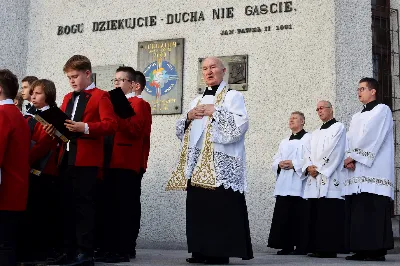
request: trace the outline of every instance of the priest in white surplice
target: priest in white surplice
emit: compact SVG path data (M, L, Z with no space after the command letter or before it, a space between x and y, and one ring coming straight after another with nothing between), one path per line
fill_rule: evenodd
M343 163L346 140L346 134L344 125L336 120L333 116L333 109L332 104L328 101L319 101L316 110L323 123L323 125L312 133L310 155L303 168L306 172L308 176L305 187L304 194L304 198L308 199L310 208L310 238L308 248L309 256L324 258L332 258L336 257L338 252L344 251L345 202L341 196Z
M349 170L348 177L344 183L343 191L346 201L346 244L349 250L356 253L345 258L351 260L384 261L387 250L393 249L394 244L391 220L391 204L394 197L394 146L392 113L388 106L377 102L377 94L379 90L379 83L373 78L364 78L359 81L358 94L359 101L364 104L363 110L355 114L352 118L349 130L347 134L348 144L344 166Z
M198 96L190 103L189 110L177 123L177 136L182 142L181 154L178 165L167 185L167 190L181 189L187 190L186 211L186 230L188 250L193 256L187 259L188 263L229 264L229 257L238 257L244 259L249 259L253 258L247 209L244 193L247 189L246 178L246 162L244 140L245 134L248 128L248 118L243 95L236 91L229 89L223 79L226 69L219 58L210 57L205 59L202 64L203 77L207 87L203 95Z
M302 170L305 160L309 155L311 134L306 132L303 128L305 121L304 113L296 111L291 114L289 121L289 127L292 132L291 136L282 140L279 146L278 150L273 159L272 169L276 177L276 182L274 195L276 200L270 232L268 240L268 248L282 249L276 253L279 255L302 255L306 254L305 245L307 236L303 234L306 230L308 218L305 214L306 208L306 200L302 198L306 176Z

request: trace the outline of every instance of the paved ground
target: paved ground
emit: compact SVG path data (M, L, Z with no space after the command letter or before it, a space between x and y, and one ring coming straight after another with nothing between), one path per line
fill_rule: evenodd
M256 253L255 258L249 261L243 261L239 259L231 259L230 265L306 265L330 266L339 265L371 265L369 266L378 265L380 266L385 265L400 265L400 254L390 254L386 256L386 262L361 262L347 261L343 258L347 255L339 255L339 258L333 259L322 259L310 258L306 256L281 256L263 253ZM181 250L155 250L143 249L141 250L137 250L137 258L128 263L110 264L96 263L96 266L118 265L121 266L151 266L184 265L190 265L184 261L188 255L187 251ZM194 266L203 264L190 264Z

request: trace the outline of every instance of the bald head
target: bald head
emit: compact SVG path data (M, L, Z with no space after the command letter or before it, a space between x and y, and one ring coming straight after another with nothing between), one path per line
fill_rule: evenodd
M219 58L215 57L208 57L203 61L202 66L203 79L207 85L208 86L213 86L218 85L222 82L226 69L223 63Z
M323 122L326 122L332 119L333 117L333 110L332 105L329 101L323 100L318 102L316 110L320 118Z

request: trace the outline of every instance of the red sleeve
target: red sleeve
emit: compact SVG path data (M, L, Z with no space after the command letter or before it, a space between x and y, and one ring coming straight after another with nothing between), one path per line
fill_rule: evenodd
M0 170L2 167L3 159L4 159L7 147L8 141L8 137L10 134L10 127L9 129L10 124L8 116L4 113L0 111L0 157Z
M64 113L66 111L66 107L70 98L69 95L70 94L68 94L64 97L63 102L60 108Z
M116 132L118 127L117 118L114 112L112 104L108 93L104 92L99 102L99 106L100 122L88 122L89 131L89 135L97 137L98 136L103 136L112 135Z
M34 129L34 131L33 135L37 134L39 135L39 139L38 140L30 150L29 161L30 165L34 164L33 163L47 155L50 151L56 148L57 144L57 139L54 139L47 134L43 129L43 126L39 123L37 123Z
M121 119L119 118L118 122L119 126L118 130L122 132L126 132L128 133L133 137L140 137L144 134L145 126L146 128L145 117L146 107L144 101L139 101L135 103L131 102L131 105L134 110L135 114L135 115L129 118L125 119Z

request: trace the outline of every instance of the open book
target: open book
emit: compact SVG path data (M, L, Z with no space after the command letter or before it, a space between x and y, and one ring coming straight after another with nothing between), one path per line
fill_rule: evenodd
M63 142L68 143L73 133L69 131L64 124L66 119L67 120L71 119L71 118L57 107L52 107L48 109L37 114L35 114L34 118L44 126L50 124L54 126L56 131L55 130L55 135L60 138Z

